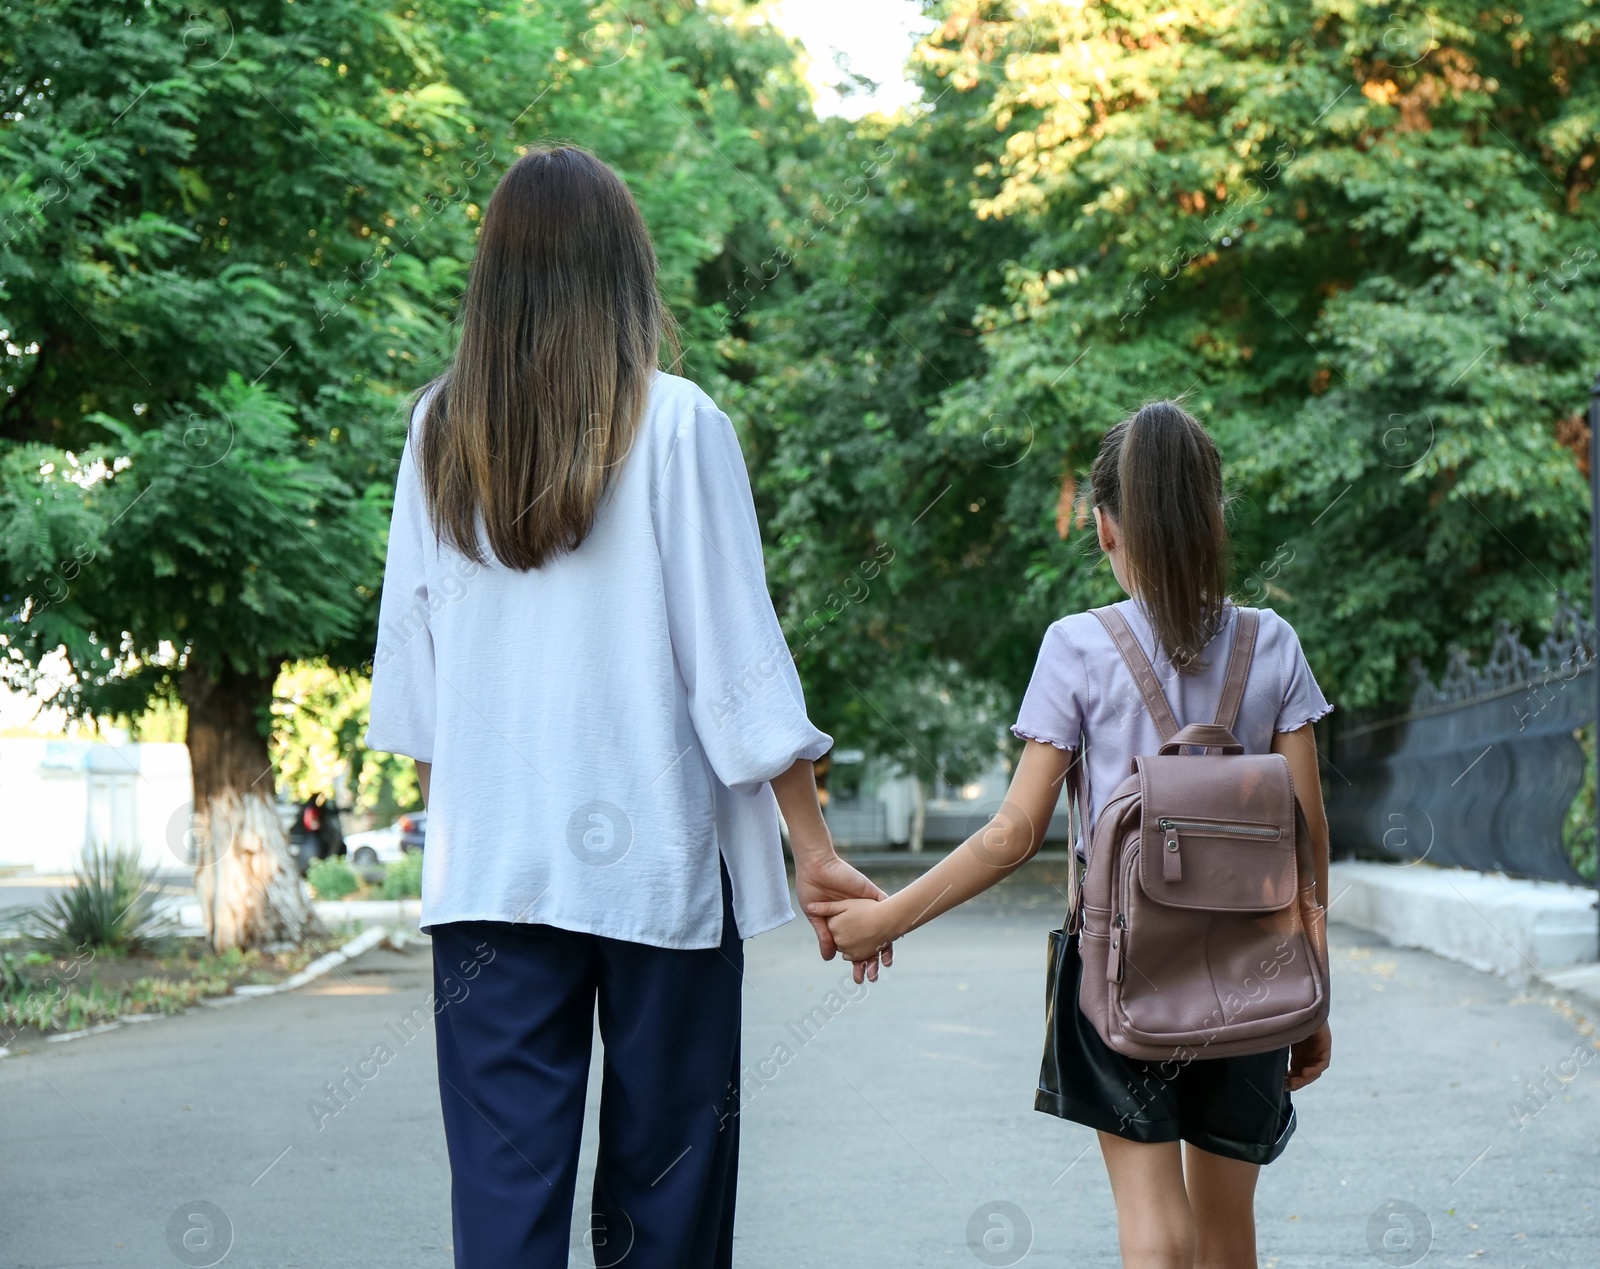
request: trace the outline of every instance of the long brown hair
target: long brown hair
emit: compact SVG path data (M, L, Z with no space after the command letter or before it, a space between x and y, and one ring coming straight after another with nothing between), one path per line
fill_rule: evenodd
M1147 404L1106 433L1090 473L1097 505L1117 523L1135 596L1151 623L1160 646L1181 673L1198 673L1201 653L1219 629L1227 592L1228 548L1220 454L1202 424L1174 401L1164 400Z
M592 529L598 508L634 439L664 342L676 351L674 326L656 286L657 261L647 228L625 184L607 165L580 147L560 146L532 150L509 168L489 200L463 304L460 345L449 369L437 382L420 429L420 469L431 522L440 540L481 564L480 516L492 554L507 567L526 571L578 546Z

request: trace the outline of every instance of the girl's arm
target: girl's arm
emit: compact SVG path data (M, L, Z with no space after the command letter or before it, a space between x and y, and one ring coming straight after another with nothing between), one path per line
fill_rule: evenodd
M996 884L1036 854L1054 811L1062 785L1076 754L1038 741L1028 741L1003 804L992 820L916 881L884 901L839 900L806 904L809 916L826 917L838 949L854 961L867 960L896 939Z
M1292 732L1274 734L1271 752L1284 755L1288 763L1293 787L1306 817L1312 848L1317 900L1324 909L1328 906L1330 833L1321 791L1319 767L1313 725L1308 723Z
M416 774L422 798L426 807L428 800L431 773L431 763L416 760L415 764Z
M1271 752L1282 754L1288 762L1293 786L1305 816L1312 845L1317 900L1325 911L1328 903L1329 875L1329 829L1321 792L1320 775L1313 726L1309 722L1293 732L1274 734ZM1297 1091L1317 1079L1328 1068L1331 1058L1331 1030L1325 1023L1318 1031L1293 1045L1285 1083L1291 1091Z

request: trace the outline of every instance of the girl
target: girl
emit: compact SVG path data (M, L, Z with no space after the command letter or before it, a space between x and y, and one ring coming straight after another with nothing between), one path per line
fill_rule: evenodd
M1036 1108L1096 1128L1115 1198L1123 1264L1130 1269L1256 1269L1253 1194L1259 1166L1279 1156L1295 1127L1290 1095L1326 1070L1331 1042L1327 1027L1291 1048L1260 1055L1160 1064L1135 1061L1110 1050L1076 1005L1076 940L1068 943L1064 988L1072 993L1068 1052L1057 1055L1071 1085L1062 1096L1039 1091ZM1201 424L1173 402L1148 404L1107 433L1091 472L1097 535L1117 582L1131 598L1116 605L1150 658L1178 721L1210 721L1218 705L1238 610L1226 600L1226 548L1220 456ZM1156 753L1161 740L1130 673L1098 618L1084 612L1049 627L1013 732L1027 742L1004 804L994 821L914 883L885 901L833 901L813 905L846 955L863 957L995 884L1036 853L1072 764L1084 761L1084 820L1089 824L1132 768L1133 756ZM1281 752L1287 760L1313 839L1317 899L1326 907L1328 838L1311 723L1329 711L1290 626L1268 609L1261 613L1255 655L1235 733L1247 753Z
M656 369L661 346L672 338L648 232L623 182L593 155L566 146L529 153L507 172L489 202L464 302L459 349L449 369L420 396L400 465L382 598L367 745L413 757L430 811L420 925L432 934L438 1071L450 1162L456 1266L565 1265L596 1007L604 1049L599 1148L588 1242L598 1265L704 1269L730 1265L739 1130L741 940L792 919L777 819L780 805L789 829L801 902L882 893L837 857L818 808L812 764L832 743L808 721L799 682L768 596L752 495L730 420L692 383ZM823 956L835 953L824 920L815 919Z

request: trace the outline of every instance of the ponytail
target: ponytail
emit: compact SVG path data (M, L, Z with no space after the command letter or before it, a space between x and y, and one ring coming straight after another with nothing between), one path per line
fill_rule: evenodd
M1159 646L1182 674L1198 672L1200 654L1220 627L1227 586L1228 557L1220 456L1213 441L1198 420L1172 401L1149 403L1107 432L1090 473L1095 502L1116 522L1135 598L1151 624Z

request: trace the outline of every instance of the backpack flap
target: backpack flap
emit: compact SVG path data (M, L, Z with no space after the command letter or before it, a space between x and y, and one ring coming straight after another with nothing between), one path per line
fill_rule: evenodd
M1141 788L1140 887L1151 900L1170 907L1262 914L1283 909L1296 900L1297 882L1295 805L1287 761L1280 754L1257 755L1160 755L1135 758Z

